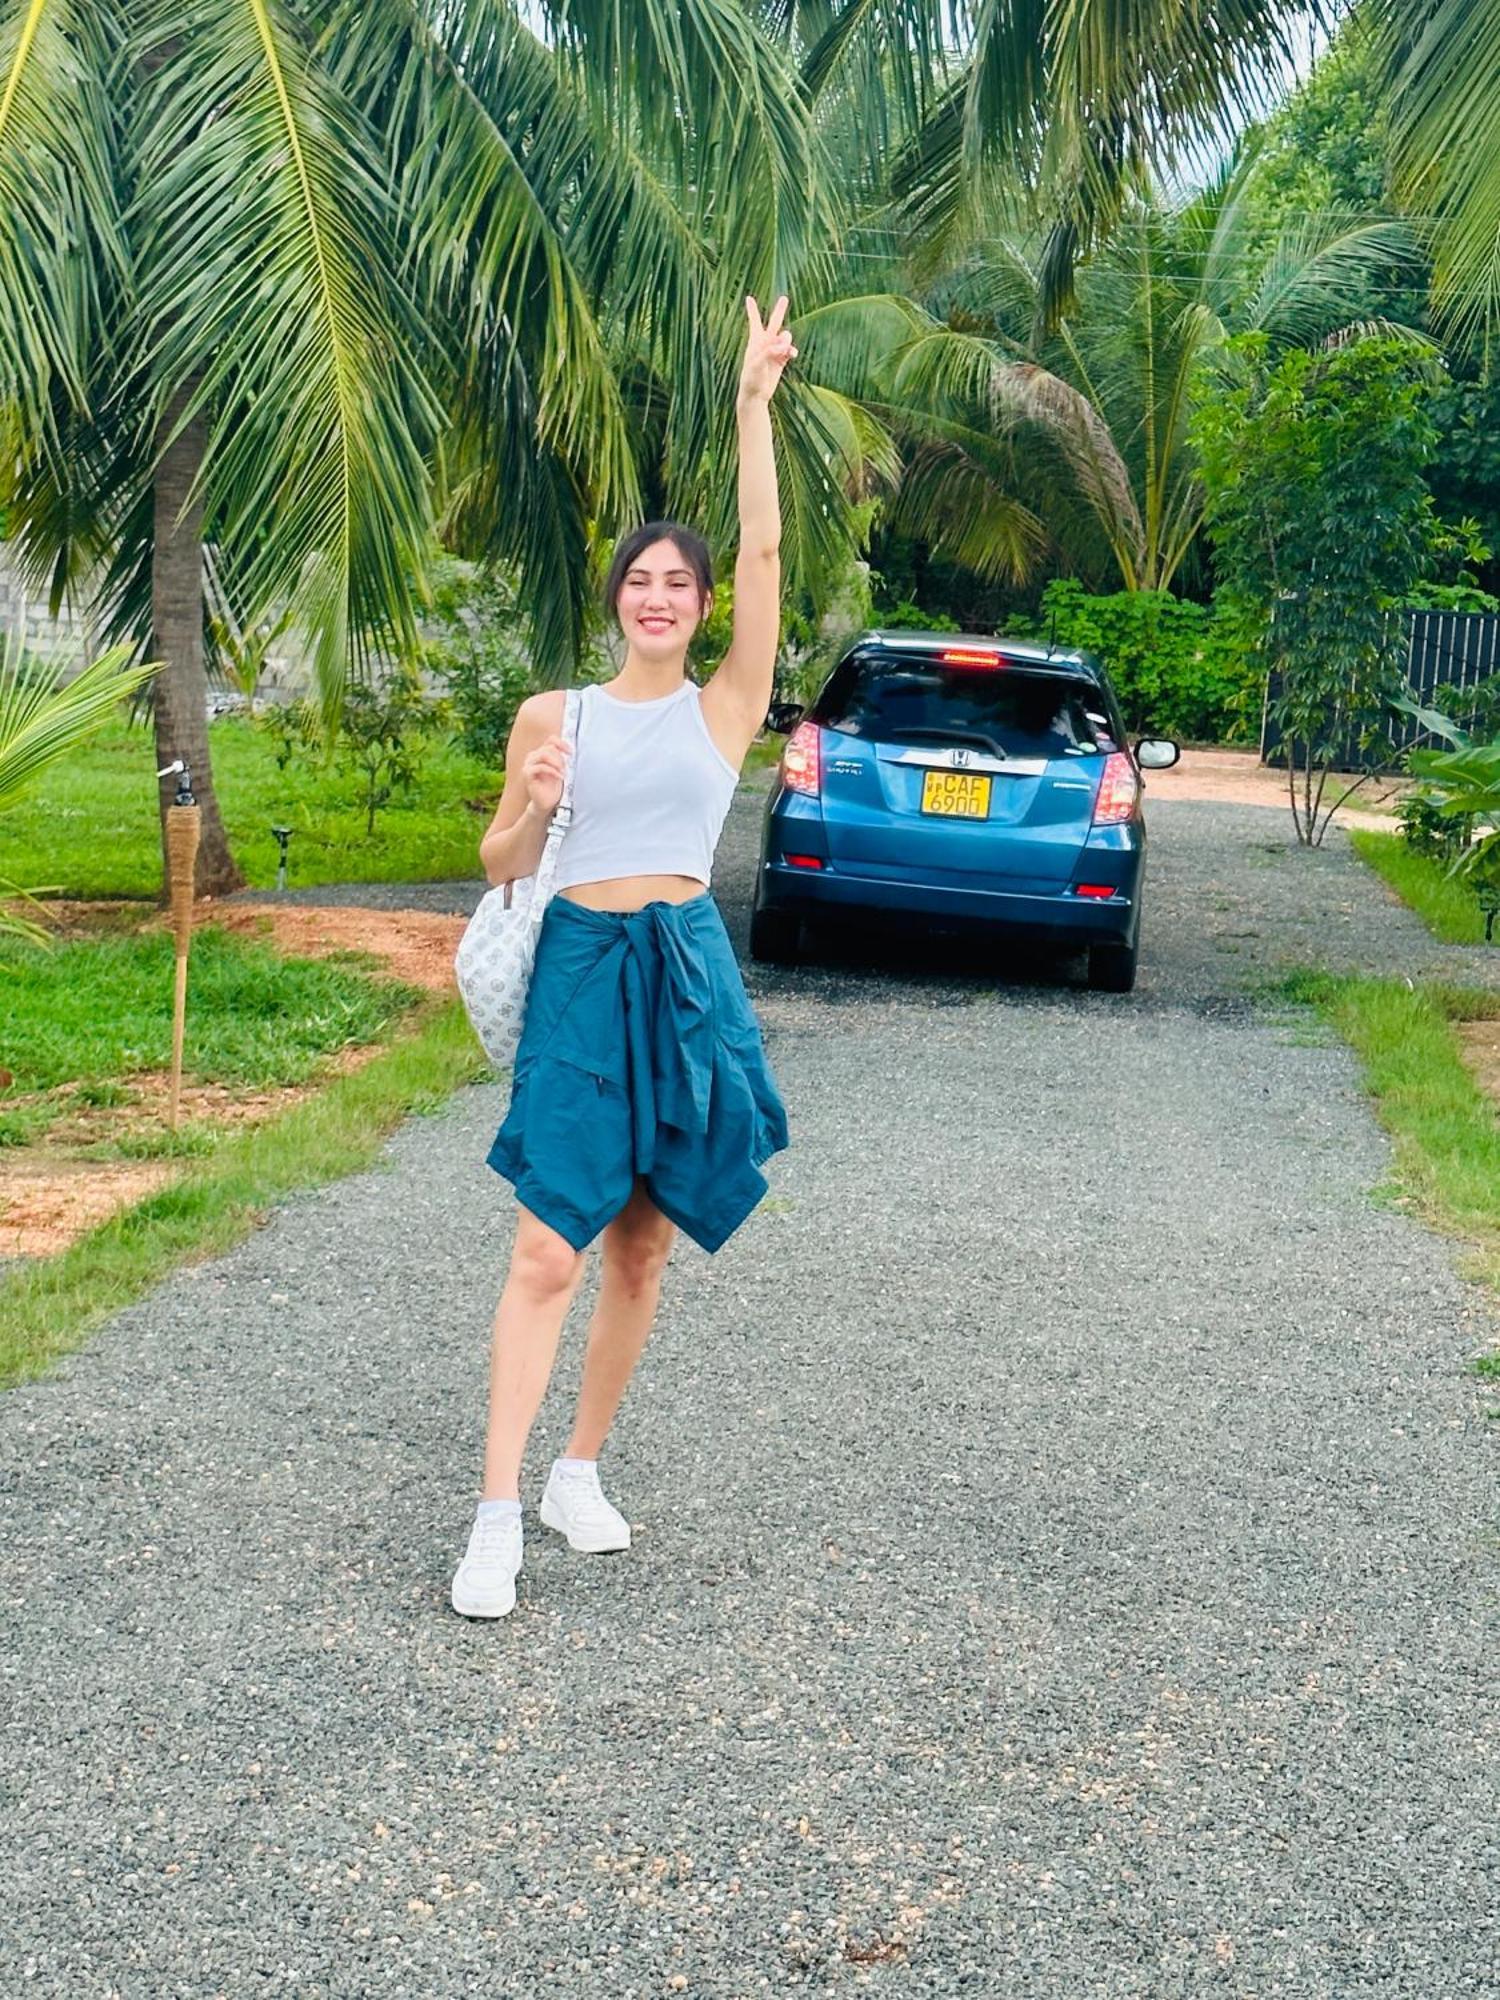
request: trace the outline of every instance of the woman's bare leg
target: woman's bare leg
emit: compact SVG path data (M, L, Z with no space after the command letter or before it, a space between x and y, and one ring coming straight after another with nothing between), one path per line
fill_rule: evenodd
M482 1498L518 1500L521 1457L550 1377L564 1319L581 1277L586 1259L559 1234L522 1206L507 1278L495 1315L490 1376L490 1397Z
M649 1335L657 1311L662 1276L676 1232L638 1182L628 1204L603 1232L601 1281L596 1307L590 1323L578 1407L566 1455L584 1460L597 1458Z

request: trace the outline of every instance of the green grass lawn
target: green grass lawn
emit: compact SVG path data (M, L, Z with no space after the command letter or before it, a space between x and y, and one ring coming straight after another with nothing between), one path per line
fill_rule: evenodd
M0 1117L8 1095L72 1087L98 1089L142 1071L164 1068L170 1061L174 947L167 931L70 938L44 950L0 937L0 1068L12 1077L8 1092L0 1095ZM267 945L206 926L195 934L192 947L183 1072L191 1078L257 1087L300 1083L333 1051L378 1040L419 996L414 990L372 974L348 959L282 959Z
M1296 975L1284 988L1289 997L1314 1006L1357 1053L1380 1120L1393 1137L1399 1190L1427 1219L1473 1245L1477 1276L1500 1289L1500 1113L1465 1065L1452 1024L1456 1021L1493 1018L1500 1013L1500 995L1431 985L1411 987L1405 981L1333 976L1312 972ZM1492 1376L1500 1371L1500 1361L1486 1363L1482 1371Z
M1435 936L1444 941L1463 944L1484 943L1484 919L1476 894L1465 881L1449 876L1443 864L1413 851L1400 835L1356 829L1349 835L1355 850L1424 921Z
M209 727L214 782L233 850L251 888L270 888L275 882L278 850L269 830L274 823L291 827L288 884L293 888L340 882L447 880L479 877L478 841L498 800L504 774L447 744L432 751L413 790L380 810L371 836L353 777L299 759L278 770L270 741L242 716L221 718ZM120 722L82 748L0 818L0 882L47 888L74 898L155 897L162 884L152 738L149 729ZM786 739L769 735L752 745L744 770L750 779L779 760Z
M234 1094L312 1082L314 1090L248 1125L216 1112L168 1131L161 1084L138 1081L169 1066L174 946L166 930L132 928L133 914L124 912L47 950L0 937L0 1149L0 1160L24 1158L27 1172L78 1171L78 1162L169 1160L172 1179L59 1253L0 1273L0 1385L42 1373L53 1356L77 1344L98 1320L140 1296L182 1260L225 1248L262 1221L267 1205L295 1189L354 1170L374 1157L385 1134L405 1115L440 1105L455 1086L487 1068L460 1008L380 975L376 961L352 953L319 960L279 957L269 945L207 926L196 933L191 961L184 1068L187 1081L220 1083ZM380 1051L353 1073L322 1075L319 1069L343 1049L373 1045Z
M288 885L305 887L335 881L426 880L478 876L477 843L499 794L503 774L447 745L433 750L414 789L380 810L371 837L352 777L301 758L278 771L271 743L245 717L214 721L209 732L214 782L234 853L252 888L273 886L278 848L268 829L275 823L292 827ZM121 721L48 773L34 792L0 816L0 882L50 887L69 897L152 897L161 883L153 740L149 728Z
M213 1152L234 1128L226 1123L185 1119L174 1133L157 1116L89 1117L143 1101L131 1079L169 1068L171 1048L174 943L165 931L132 932L118 926L106 934L69 938L45 950L0 937L0 1149L57 1145L60 1131L74 1134L62 1151L73 1158L173 1158ZM281 958L266 945L207 927L194 935L184 1050L184 1080L254 1090L305 1083L336 1051L381 1042L425 996L372 972L351 954L319 961Z
M385 1137L405 1116L438 1109L456 1087L488 1072L458 1002L435 1005L427 999L377 1058L266 1123L222 1132L210 1158L185 1160L172 1183L118 1214L59 1254L7 1275L0 1271L0 1386L42 1375L56 1356L80 1344L97 1322L143 1296L183 1261L223 1252L263 1221L268 1208L289 1193L366 1167L378 1153Z

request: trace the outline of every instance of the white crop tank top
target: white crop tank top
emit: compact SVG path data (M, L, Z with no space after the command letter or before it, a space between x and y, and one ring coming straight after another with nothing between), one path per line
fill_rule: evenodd
M680 875L708 883L715 851L739 776L713 742L701 710L698 686L687 681L670 695L643 702L622 702L595 683L581 690L573 783L572 820L560 846L555 888L638 875Z

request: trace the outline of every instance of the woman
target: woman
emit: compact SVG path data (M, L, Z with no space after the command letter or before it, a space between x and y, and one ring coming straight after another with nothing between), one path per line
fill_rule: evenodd
M779 626L779 510L768 403L794 350L781 297L765 324L753 297L738 396L740 529L732 642L721 665L701 691L686 676L687 645L712 604L709 558L701 537L672 523L654 523L621 541L605 592L628 648L614 680L582 691L571 820L539 943L508 1111L488 1159L516 1188L520 1206L511 1263L495 1319L482 1500L451 1590L456 1612L498 1618L514 1609L522 1548L520 1465L589 1244L602 1231L602 1273L568 1453L553 1464L539 1512L578 1551L626 1549L630 1528L602 1493L596 1461L655 1318L663 1269L679 1226L709 1252L718 1248L765 1192L761 1163L788 1143L785 1117L722 922L708 891L711 861L745 754L767 715ZM554 690L521 704L507 749L505 790L479 851L492 884L533 874L565 782L564 693Z

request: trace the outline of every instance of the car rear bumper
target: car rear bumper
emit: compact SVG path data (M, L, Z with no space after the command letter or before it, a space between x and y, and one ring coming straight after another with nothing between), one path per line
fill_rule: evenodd
M845 876L829 863L817 870L793 866L772 856L761 863L757 894L758 907L807 916L832 916L872 910L903 925L1002 928L1020 937L1064 945L1133 942L1138 927L1140 864L1137 859L1133 895L1123 885L1107 900L1078 897L1065 885L1050 893L1021 892L1000 888L934 886L903 880Z

